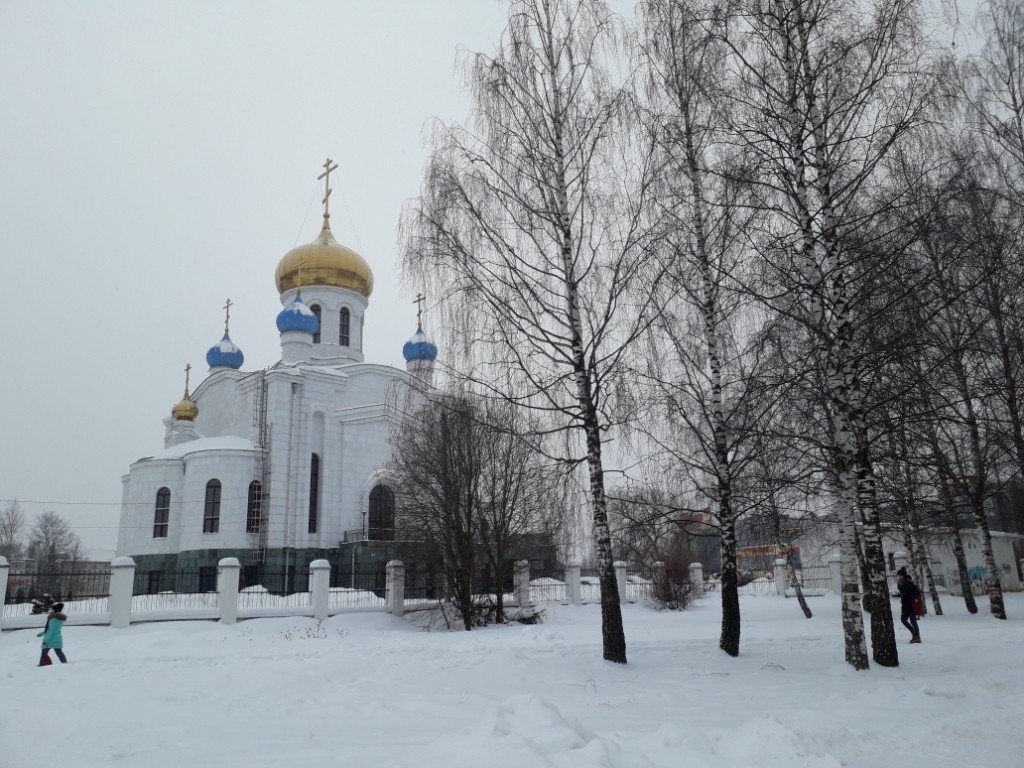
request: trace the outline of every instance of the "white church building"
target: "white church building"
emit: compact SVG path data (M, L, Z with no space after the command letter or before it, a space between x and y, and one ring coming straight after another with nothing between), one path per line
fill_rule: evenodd
M395 498L384 471L389 454L389 404L406 384L430 385L437 349L420 328L404 347L407 370L365 361L364 326L373 283L373 272L361 255L334 240L329 224L329 160L326 169L323 227L315 239L288 252L277 265L275 280L283 308L276 317L281 345L281 361L263 370L245 371L243 354L229 337L230 302L227 302L224 337L207 352L208 374L191 392L187 369L184 398L170 410L162 449L133 463L124 477L117 555L133 557L142 582L135 590L153 592L174 588L180 573L199 574L200 590L214 585L218 560L235 556L243 565L243 585L261 584L277 592L303 588L310 561L323 558L333 563L332 583L345 585L345 575L369 567L382 572L394 526Z

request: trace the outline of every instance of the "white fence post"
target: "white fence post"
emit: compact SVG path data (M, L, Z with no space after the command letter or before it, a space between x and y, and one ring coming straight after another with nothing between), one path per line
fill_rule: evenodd
M628 584L626 571L627 567L627 563L623 561L615 561L613 565L620 603L626 602L627 596L627 586Z
M126 628L130 626L134 579L136 564L130 557L118 557L111 560L111 573L109 590L108 605L110 614L111 628Z
M838 595L842 593L842 580L841 557L838 553L833 553L828 556L827 560L829 569L831 591Z
M314 619L321 620L328 618L329 610L330 563L324 559L318 559L310 563L310 596Z
M576 560L569 562L566 567L566 572L567 598L569 603L573 605L580 605L582 601L581 586L581 563Z
M698 562L694 562L689 565L689 579L691 590L696 594L702 594L704 590L703 567L702 563Z
M391 614L398 617L402 617L404 613L404 596L405 564L399 560L391 560L386 564L388 609Z
M524 609L530 607L530 568L528 560L517 560L514 564L514 589L515 599L520 609Z
M237 622L238 608L238 592L240 564L237 558L229 557L220 560L218 564L218 573L217 586L220 621L226 624L233 624Z
M894 570L897 571L901 568L906 567L908 562L907 554L901 550L893 553Z
M786 559L779 558L774 561L774 578L777 594L784 597L786 596Z
M0 603L0 629L2 629L3 607L6 603L6 592L9 575L9 564L7 560L4 556L0 556L0 600L3 600Z

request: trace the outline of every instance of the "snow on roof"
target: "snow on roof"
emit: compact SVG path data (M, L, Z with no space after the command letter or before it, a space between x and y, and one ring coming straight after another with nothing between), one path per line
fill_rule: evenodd
M148 458L153 460L179 458L192 453L203 451L230 450L254 450L250 439L234 436L222 436L220 437L204 437L174 445L156 453Z

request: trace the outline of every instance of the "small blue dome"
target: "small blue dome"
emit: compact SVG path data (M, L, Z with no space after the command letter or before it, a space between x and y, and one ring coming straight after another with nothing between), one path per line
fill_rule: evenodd
M423 331L421 327L418 327L416 332L412 338L403 345L403 355L406 361L410 362L418 360L423 361L434 361L438 353L438 349L436 345L432 343Z
M297 294L293 302L283 308L276 318L277 329L282 333L290 331L298 331L313 334L318 330L318 320L311 310L302 302L301 296Z
M225 333L222 339L208 350L206 357L207 365L212 368L222 367L234 369L240 369L244 361L244 356L240 349L233 343L229 337L228 333Z

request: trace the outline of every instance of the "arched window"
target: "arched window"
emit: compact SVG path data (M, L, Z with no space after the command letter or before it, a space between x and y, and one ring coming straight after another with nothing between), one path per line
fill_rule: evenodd
M250 483L248 491L248 497L246 527L246 533L260 533L261 527L263 496L262 485L260 481L255 480Z
M371 491L369 497L369 509L367 537L371 540L393 540L395 523L395 504L394 495L390 488L384 485L378 484Z
M314 452L311 456L310 479L309 511L308 522L308 533L317 533L318 523L319 492L320 482L320 457Z
M350 342L350 312L348 308L343 308L340 310L339 323L339 344L342 346L349 346Z
M207 482L206 489L203 525L203 533L219 533L219 528L220 505L221 495L221 482L215 478Z
M316 318L317 322L317 328L313 335L313 343L316 344L321 342L321 331L320 327L321 323L321 307L316 304L310 305L310 309Z
M153 538L166 538L168 535L170 501L171 495L168 488L164 487L159 489L156 496L153 534Z

